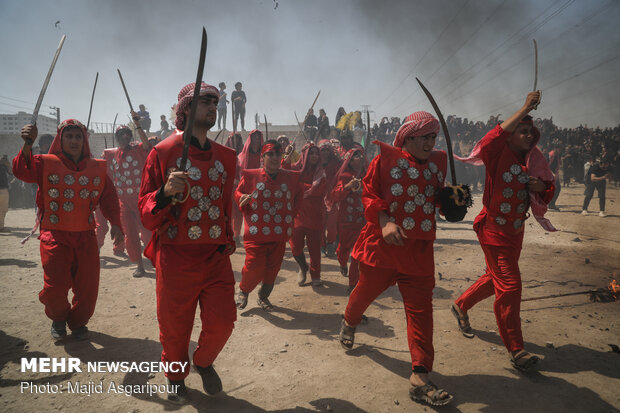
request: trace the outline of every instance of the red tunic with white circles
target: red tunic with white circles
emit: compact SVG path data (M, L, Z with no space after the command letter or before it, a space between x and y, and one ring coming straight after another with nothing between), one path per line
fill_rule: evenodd
M141 180L142 170L149 152L144 149L142 142L141 144L131 143L128 148L115 148L105 149L103 153L103 158L107 161L108 169L108 174L113 182L117 192L120 201L124 204L137 206L138 196Z
M235 192L235 200L238 205L242 194L252 194L252 200L241 209L245 222L244 240L256 242L284 242L289 239L292 234L294 221L302 195L299 183L300 173L295 171L280 169L274 180L262 169L249 169L241 172L241 177L238 188Z

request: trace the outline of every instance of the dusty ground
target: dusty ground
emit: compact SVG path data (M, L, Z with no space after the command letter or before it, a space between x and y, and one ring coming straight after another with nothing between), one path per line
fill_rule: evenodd
M150 377L145 373L20 373L20 357L78 357L83 361L158 361L160 350L155 308L155 281L152 267L147 278L133 279L125 262L113 256L109 240L102 250L100 295L95 314L88 326L92 330L90 342L67 341L55 346L49 335L49 324L37 295L43 284L37 239L22 246L18 242L32 226L33 210L11 210L6 218L12 233L0 233L0 411L21 412L53 411L150 412L164 411L275 412L395 412L432 410L410 401L407 394L410 359L406 342L405 320L400 295L395 287L388 290L366 311L371 321L358 329L355 348L346 354L336 341L342 311L347 303L347 280L339 274L337 261L323 258L324 288L298 287L295 282L296 266L288 250L272 298L277 309L269 314L255 307L256 293L251 294L249 307L239 313L234 333L216 362L226 393L213 399L202 393L199 375L192 371L186 382L190 390L191 404L181 407L171 405L160 396L109 394L33 394L19 391L22 381L57 384L98 382L122 384L164 383L163 373ZM434 300L436 361L433 381L455 394L454 404L443 411L520 412L524 411L559 412L573 411L612 412L620 410L620 354L611 352L608 344L620 345L620 303L592 303L583 295L522 303L523 330L527 349L544 357L539 372L525 376L512 368L497 332L490 298L469 312L477 337L469 341L459 333L448 305L485 269L482 254L470 225L480 206L479 196L464 223L440 225L436 245L437 283ZM579 215L583 186L564 189L558 203L563 211L548 214L561 233L546 233L529 219L521 262L524 285L523 297L587 290L607 285L620 268L620 189L608 187L608 218ZM238 281L244 254L242 247L231 257ZM198 320L193 334L192 349L199 332ZM598 210L596 198L590 207Z

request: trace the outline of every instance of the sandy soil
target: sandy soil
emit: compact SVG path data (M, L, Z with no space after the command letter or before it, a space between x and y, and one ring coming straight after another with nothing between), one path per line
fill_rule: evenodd
M298 287L295 281L296 266L288 249L271 300L278 308L268 314L255 306L256 294L251 294L247 309L239 312L235 330L215 365L223 381L225 394L211 399L202 392L199 376L193 371L185 382L190 389L191 404L179 407L168 403L163 395L105 393L89 395L21 392L21 383L49 384L86 383L123 384L164 383L163 373L20 373L21 357L79 357L84 364L89 361L158 361L160 352L156 319L154 270L149 268L148 278L132 279L133 266L112 255L109 240L102 250L100 292L96 312L89 324L92 333L88 342L65 341L57 346L49 337L49 322L37 297L43 282L37 239L22 246L18 242L32 226L33 210L11 210L6 221L12 232L0 234L0 411L12 412L85 411L117 412L201 411L234 412L387 412L432 411L408 399L408 379L411 369L401 297L395 286L389 289L368 308L369 323L358 328L355 348L346 354L337 342L340 316L347 302L347 280L339 274L337 261L323 258L324 288ZM482 273L485 261L470 224L481 206L479 197L463 224L440 224L436 242L437 284L434 301L436 361L432 379L455 395L454 403L442 411L520 412L524 411L559 412L573 411L612 412L620 410L620 355L611 351L608 344L620 344L620 303L591 303L585 295L581 295L522 303L523 330L527 349L545 358L538 372L526 376L513 369L498 335L490 298L469 312L476 337L470 340L462 337L449 310L450 303ZM606 287L620 267L620 189L608 187L607 218L578 215L583 197L583 186L564 189L558 203L562 210L548 215L561 232L547 233L528 219L525 244L520 263L523 276L523 298ZM231 257L238 282L245 252L242 247ZM200 331L197 319L192 338L192 350ZM590 206L598 211L596 198Z

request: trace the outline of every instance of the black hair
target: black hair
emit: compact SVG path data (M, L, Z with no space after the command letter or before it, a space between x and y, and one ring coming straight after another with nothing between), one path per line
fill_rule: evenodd
M242 86L242 83L240 82L236 82L235 85L235 87L240 86Z
M224 85L225 87L225 82L220 82L218 85L221 89Z

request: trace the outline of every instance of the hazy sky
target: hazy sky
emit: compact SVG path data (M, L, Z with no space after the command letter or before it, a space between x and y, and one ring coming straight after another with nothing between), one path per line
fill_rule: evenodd
M95 73L100 72L91 122L112 122L117 112L121 122L128 122L128 107L115 68L121 69L135 108L143 102L151 114L154 129L158 129L159 115L168 115L180 89L196 77L202 25L206 27L209 39L204 80L214 85L224 80L230 94L236 81L242 81L248 98L246 123L253 128L255 113L266 114L269 122L276 124L294 124L294 110L302 118L318 90L322 90L315 109L325 108L332 124L339 105L351 112L369 104L374 122L385 116L404 116L416 110L432 110L414 80L417 75L435 96L443 112L482 121L492 114L508 115L518 108L533 86L534 60L532 37L537 39L539 47L539 87L544 93L536 116L551 117L561 126L572 127L582 124L612 126L620 124L620 0L401 0L319 0L232 0L228 1L190 0L151 1L141 0L0 0L0 54L3 72L0 82L0 113L32 110L62 33L68 35L43 103L61 108L61 118L75 117L86 122ZM40 113L50 112L45 105Z

